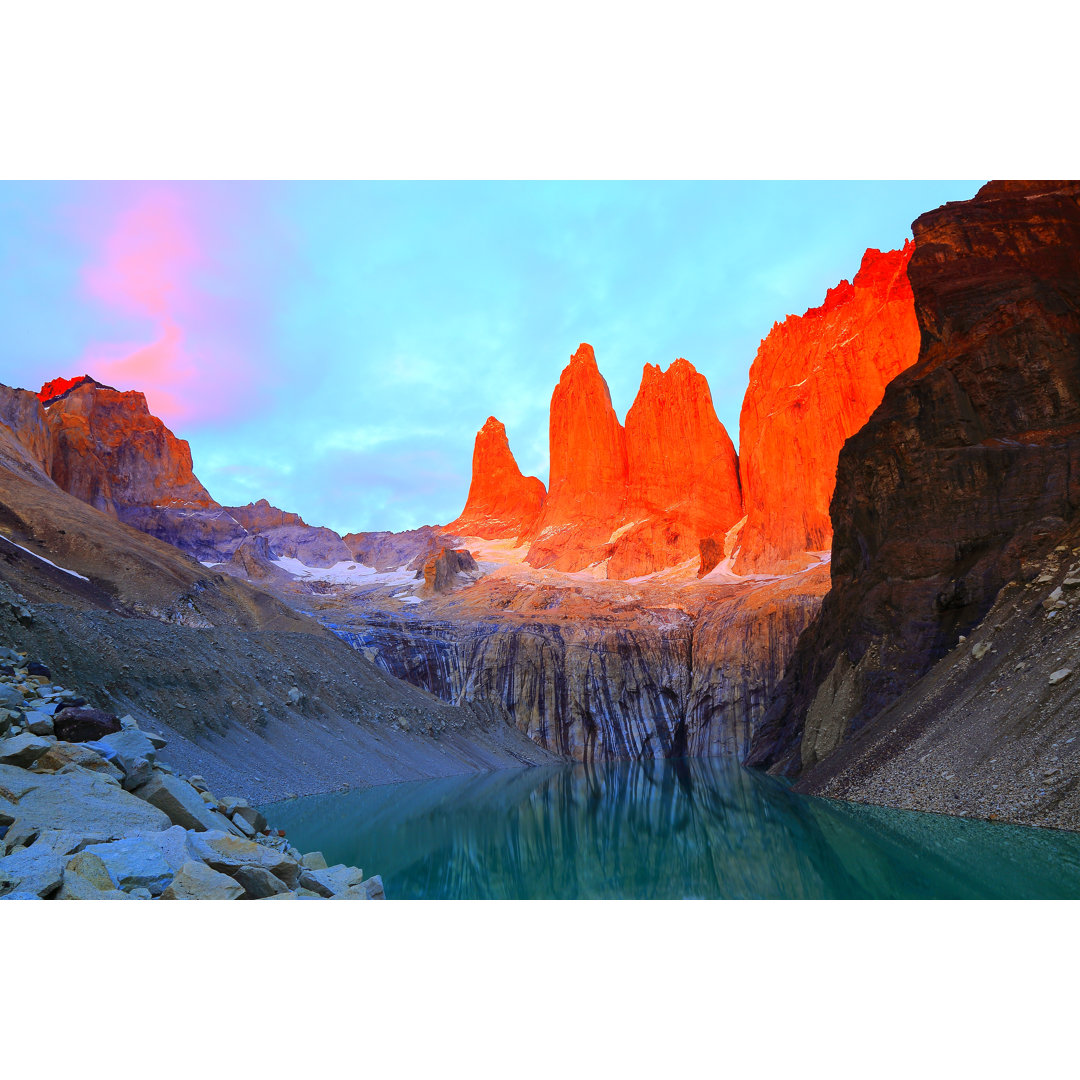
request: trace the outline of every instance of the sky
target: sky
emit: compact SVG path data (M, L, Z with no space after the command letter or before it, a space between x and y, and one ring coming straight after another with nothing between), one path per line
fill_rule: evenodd
M56 182L0 182L0 382L36 390L50 378L87 374L116 388L144 390L151 410L191 445L196 474L216 500L228 506L262 499L340 532L410 528L452 520L465 504L474 435L490 414L503 421L520 468L547 481L548 401L563 368L581 341L592 344L621 420L634 399L644 363L666 365L683 356L708 378L718 415L738 445L738 417L753 355L773 324L821 303L827 289L856 273L865 248L900 247L917 215L950 200L971 198L982 181L283 182Z

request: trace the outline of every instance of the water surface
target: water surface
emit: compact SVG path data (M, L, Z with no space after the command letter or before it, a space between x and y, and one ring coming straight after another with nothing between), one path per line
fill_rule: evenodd
M797 795L780 781L743 768L731 759L691 759L591 766L563 765L486 773L313 796L264 807L272 826L284 828L300 850L321 850L329 862L361 866L367 874L381 873L389 899L583 899L588 898L701 899L1077 898L1080 894L1080 834L855 805Z

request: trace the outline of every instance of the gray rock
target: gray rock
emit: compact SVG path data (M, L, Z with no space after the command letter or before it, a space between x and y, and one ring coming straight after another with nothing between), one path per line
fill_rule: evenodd
M194 831L221 830L239 835L239 831L229 820L203 801L201 795L189 784L174 776L155 770L150 779L134 791L135 795L164 812L172 823Z
M162 900L196 900L200 899L231 900L241 898L244 888L228 876L198 861L189 861L183 865L170 884L162 894Z
M255 829L240 815L236 813L232 820L233 823L243 835L250 839L254 839L258 835Z
M133 791L150 780L154 772L152 764L144 758L140 758L132 762L126 772L121 783L124 790Z
M104 863L114 886L129 892L139 887L148 889L151 895L159 895L172 881L175 871L166 860L158 846L143 838L131 838L89 846L83 852L97 855Z
M167 740L161 735L151 732L143 732L149 740L155 749L159 750L163 748L167 745Z
M267 829L267 822L264 816L256 809L243 802L234 809L232 817L241 817L255 832L260 833Z
M216 832L189 834L189 844L194 855L215 869L231 875L234 871L243 866L261 866L280 878L290 888L294 888L298 882L301 868L297 862L289 857L264 845L228 834Z
M301 864L305 869L318 870L327 869L328 865L325 858L321 852L310 852L304 854L301 859Z
M1066 668L1065 668L1054 671L1049 677L1049 685L1054 685L1068 678L1072 673L1072 669Z
M351 886L342 892L337 893L330 898L334 900L385 900L385 895L381 877L376 875L357 885Z
M326 897L330 897L344 892L351 887L362 884L363 876L361 869L338 864L323 870L304 870L300 877L300 886Z
M156 759L156 749L150 739L144 734L136 729L129 728L116 733L106 735L97 740L95 746L104 746L114 751L116 756L114 760L125 773L130 772L136 761L145 760L152 765Z
M16 804L26 793L41 785L42 781L40 777L21 768L12 765L0 764L0 798Z
M221 800L225 813L231 818L236 810L241 807L246 807L250 806L249 802L245 799L238 797L226 797Z
M12 711L19 712L23 711L25 707L25 700L22 694L14 687L7 683L0 683L0 707L8 709Z
M28 768L49 749L52 744L42 737L25 732L10 738L0 741L0 764L6 764L24 768Z
M122 780L124 776L123 772L86 744L58 741L34 763L35 772L57 772L70 764L75 764L87 770L109 776L118 781Z
M3 839L0 843L0 853L7 855L21 848L28 847L37 840L41 830L36 826L28 825L16 818L8 828Z
M49 849L40 849L33 845L18 850L0 860L0 892L24 891L33 893L41 898L50 897L60 889L63 877L63 859Z
M290 891L284 882L263 866L240 866L233 871L231 876L242 886L247 899L260 899Z
M93 836L97 839L123 837L139 831L163 831L172 824L163 812L121 789L112 779L70 764L58 773L31 774L34 786L19 797L16 803L18 821L27 826Z
M65 864L63 872L63 884L56 899L67 900L100 899L102 893L112 891L115 887L104 862L95 853L79 852Z
M54 735L53 724L51 716L42 711L35 710L26 714L25 723L28 731L36 736Z

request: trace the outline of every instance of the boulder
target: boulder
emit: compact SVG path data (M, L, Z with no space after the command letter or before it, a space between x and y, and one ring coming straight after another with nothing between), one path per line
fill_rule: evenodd
M172 823L194 831L217 830L239 833L230 821L206 803L192 785L174 776L155 771L147 782L134 790L134 794L164 812Z
M267 822L264 816L256 809L245 803L241 803L235 807L232 813L233 820L239 817L244 820L251 829L258 833L265 831L267 827Z
M28 792L39 786L42 781L38 776L23 769L9 764L0 764L0 798L11 803L16 803Z
M145 838L137 837L88 846L83 853L95 854L102 860L115 887L130 891L137 888L147 888L152 895L160 895L173 879L174 870L165 859L159 847Z
M98 855L84 851L75 855L66 862L63 872L63 884L56 899L67 900L98 899L102 893L111 891L116 887L103 861Z
M377 875L330 897L334 900L385 900L385 895L381 878Z
M107 735L96 741L96 746L105 747L114 751L115 755L112 759L127 775L132 769L136 761L143 759L152 765L156 759L156 749L150 738L137 729L131 728Z
M122 789L112 779L69 764L63 771L53 774L30 774L34 785L16 800L18 821L26 826L83 834L98 839L121 838L139 831L161 831L169 828L170 822L165 813Z
M261 899L290 891L283 881L266 868L261 866L250 865L237 867L232 873L232 877L244 888L244 899Z
M99 772L120 782L124 776L123 772L85 744L78 743L56 742L34 763L34 772L57 772L72 763L92 772Z
M300 885L324 897L330 897L344 892L351 887L359 885L363 882L363 873L357 868L339 864L322 870L304 870L300 876Z
M301 859L301 864L304 868L312 870L318 870L327 869L328 865L325 858L321 852L310 852L304 854Z
M198 861L187 861L180 869L171 882L161 895L162 900L232 900L240 898L244 891L241 885L228 876Z
M301 869L297 861L290 857L261 844L218 831L208 831L196 834L189 834L189 844L194 855L215 869L231 875L239 868L245 866L260 866L268 870L283 881L290 888L294 888L299 880Z
M63 859L48 848L41 848L34 845L18 850L0 860L0 893L19 891L32 893L40 898L50 897L60 889L63 877Z
M16 712L21 712L25 707L25 700L22 694L12 685L5 683L0 683L0 707Z
M28 768L32 765L53 745L45 739L27 732L16 736L0 741L0 764L4 764L24 768Z
M54 726L57 737L67 742L85 742L99 740L104 736L121 730L119 720L112 714L102 710L69 706L58 711L54 716Z
M43 711L36 710L26 713L25 722L28 731L32 734L40 736L50 736L54 734L54 723L51 715Z

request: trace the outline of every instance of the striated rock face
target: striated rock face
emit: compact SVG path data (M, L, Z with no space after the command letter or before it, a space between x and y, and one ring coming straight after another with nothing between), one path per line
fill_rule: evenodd
M542 482L534 476L523 476L510 449L504 425L494 417L489 417L476 437L473 455L471 484L465 507L460 517L445 527L448 532L491 539L513 538L527 532L534 524L545 500L546 490Z
M740 418L740 473L747 520L735 566L738 573L777 572L792 568L803 552L827 550L833 533L828 511L835 481L837 458L844 441L861 428L880 401L887 383L916 361L919 351L919 331L907 269L914 246L909 242L899 251L868 250L852 283L844 281L829 291L823 305L775 325L760 347L753 364Z
M563 372L551 398L549 425L550 451L550 480L548 496L536 524L526 537L532 541L526 560L533 566L575 572L603 558L614 527L622 522L627 493L628 470L625 434L613 408L607 383L599 372L592 347L582 343Z
M273 558L294 558L308 566L326 568L331 567L340 562L353 560L352 553L339 535L329 528L308 526L300 524L266 529L260 533L268 542Z
M690 363L680 357L664 371L657 365L645 365L638 395L627 414L625 428L628 469L628 487L624 516L630 526L618 536L611 548L608 577L622 579L645 575L698 556L702 538L726 532L742 515L737 458L733 444L716 415L707 381Z
M1006 582L1035 576L1041 558L1065 536L1080 507L1080 182L1010 182L987 184L971 201L947 204L914 222L915 248L908 271L922 335L919 363L890 383L880 407L840 454L833 503L833 586L813 627L804 636L754 746L751 762L791 773L820 762L911 685L981 620Z
M264 498L240 507L223 507L228 514L250 533L255 534L271 529L286 526L302 526L306 524L298 514L283 511L273 506Z
M446 702L504 707L518 729L546 749L582 761L744 751L803 628L815 613L828 581L824 569L763 585L696 586L677 598L669 587L634 586L633 592L614 582L592 582L587 586L527 584L489 577L443 601L435 596L417 608L396 615L377 609L358 619L334 619L336 632L396 676L430 691Z
M0 385L0 462L36 479L50 475L53 459L53 439L46 415L37 396L29 391Z

